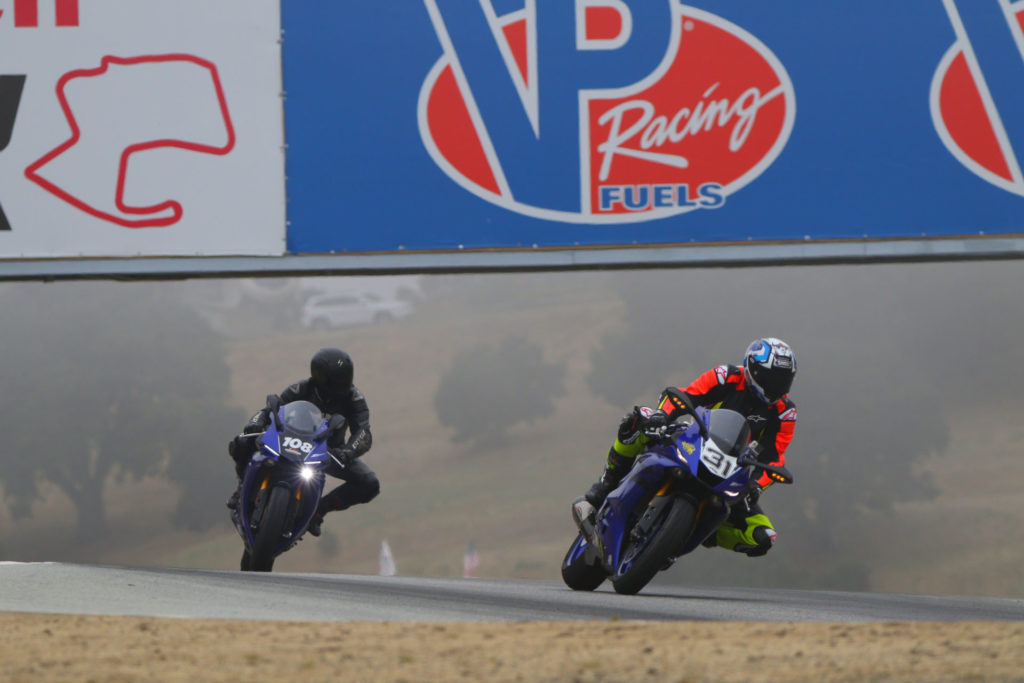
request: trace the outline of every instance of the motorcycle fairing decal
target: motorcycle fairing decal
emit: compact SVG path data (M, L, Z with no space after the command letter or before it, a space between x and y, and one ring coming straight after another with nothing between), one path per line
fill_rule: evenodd
M708 440L701 452L700 459L706 468L714 474L724 479L729 477L740 469L736 457L730 455L721 450L713 440Z

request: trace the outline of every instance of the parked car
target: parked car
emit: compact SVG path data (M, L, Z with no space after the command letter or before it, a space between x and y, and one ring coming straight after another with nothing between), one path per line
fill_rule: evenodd
M331 293L318 294L310 297L303 306L301 314L301 324L305 327L315 329L328 329L367 324L382 323L402 319L412 315L414 308L411 302L396 298L385 298L373 292L358 292L345 294Z

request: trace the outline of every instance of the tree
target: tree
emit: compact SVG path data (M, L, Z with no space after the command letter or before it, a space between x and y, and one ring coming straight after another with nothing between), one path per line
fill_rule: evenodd
M554 399L564 393L564 366L544 362L542 347L519 336L503 339L497 349L481 345L455 353L452 366L442 377L434 403L441 424L455 430L453 441L470 441L476 444L505 437L510 426L545 416L554 409Z
M0 361L6 383L0 406L4 418L4 449L0 471L5 503L15 518L29 515L43 480L55 484L76 505L77 539L90 542L104 536L107 521L103 498L106 484L165 472L185 490L175 519L180 523L202 526L195 514L195 495L209 496L214 486L221 497L228 482L218 481L216 471L231 477L224 458L215 457L245 416L227 406L228 372L219 341L195 313L177 301L164 285L137 283L62 283L54 285L21 285L3 290L4 322L0 332L4 354Z

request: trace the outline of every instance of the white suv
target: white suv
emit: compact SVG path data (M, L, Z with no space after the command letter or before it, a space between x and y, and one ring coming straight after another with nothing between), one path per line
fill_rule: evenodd
M395 298L385 299L373 292L359 292L348 294L328 293L315 295L309 298L304 305L301 314L301 324L305 327L315 329L327 329L392 321L408 317L413 311L413 306L410 302Z

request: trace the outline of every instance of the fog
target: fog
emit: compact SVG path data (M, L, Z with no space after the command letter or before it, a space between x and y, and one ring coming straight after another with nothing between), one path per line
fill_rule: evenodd
M557 567L572 536L568 505L598 476L620 416L637 404L653 404L665 385L684 385L713 365L740 362L746 345L759 336L778 336L793 346L799 370L791 394L800 415L787 462L797 481L767 490L762 503L780 533L778 546L758 560L720 550L695 552L658 579L663 581L1011 596L1023 596L1024 531L1004 517L1024 489L1020 381L1024 352L1024 269L1019 261L343 278L24 283L1 284L4 451L0 452L0 560L63 560L233 568L240 546L223 507L234 477L223 447L265 396L308 374L308 356L323 344L344 347L356 357L356 383L369 399L375 444L365 460L382 478L382 496L368 505L329 517L325 538L292 553L283 570L373 572L377 538L390 537L401 573L450 576L453 550L476 538L483 576L557 579ZM361 322L328 331L309 328L302 306L318 291L367 292L410 305L390 323Z

